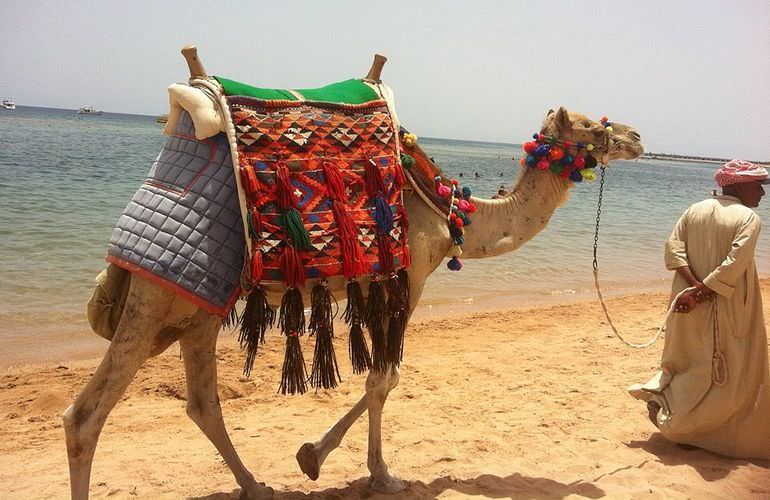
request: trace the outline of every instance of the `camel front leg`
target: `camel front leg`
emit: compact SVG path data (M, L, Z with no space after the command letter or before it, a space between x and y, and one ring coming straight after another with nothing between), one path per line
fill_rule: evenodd
M389 393L399 382L399 373L397 367L392 367L384 373L378 372L371 372L366 383L366 398L369 417L369 430L367 466L370 472L370 487L377 492L390 494L402 491L406 487L405 483L389 473L388 468L382 456L382 437L381 433L383 406Z
M354 407L323 435L321 439L313 443L304 443L296 454L297 461L302 471L312 480L316 480L319 476L321 467L327 456L340 445L343 438L349 429L353 424L363 413L367 408L367 396L365 394Z
M224 424L217 388L216 347L217 336L221 326L221 319L199 310L193 320L194 326L186 331L180 340L184 361L187 386L187 414L196 424L216 448L229 467L242 491L242 497L250 499L263 498L272 498L273 489L257 483L252 475L245 467L233 446Z

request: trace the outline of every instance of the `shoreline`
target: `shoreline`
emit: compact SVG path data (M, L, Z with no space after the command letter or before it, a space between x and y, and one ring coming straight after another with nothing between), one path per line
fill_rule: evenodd
M110 343L92 331L83 313L61 313L41 329L39 324L13 325L0 336L0 373L22 367L47 366L77 361L100 361ZM516 292L500 293L484 297L472 297L458 302L445 299L422 300L412 315L407 332L416 324L438 324L448 321L455 322L480 315L487 319L497 314L502 315L513 313L531 314L562 307L598 307L599 301L593 289L544 295L533 301L510 305L517 296ZM658 303L662 316L667 306L669 281L659 286L652 285L633 290L602 289L606 300L647 300ZM346 338L347 327L337 318L334 326L338 337ZM279 343L280 333L275 329L268 331L267 342ZM237 330L221 330L220 343L231 337L237 337ZM770 288L770 277L761 277L760 282L762 288ZM71 323L62 328L61 321L68 317ZM25 317L24 313L16 315L16 319ZM613 316L617 312L609 311Z

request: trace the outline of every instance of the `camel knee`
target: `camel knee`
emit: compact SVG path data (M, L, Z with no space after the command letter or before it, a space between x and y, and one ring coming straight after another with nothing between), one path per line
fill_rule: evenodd
M189 418L200 427L203 425L206 420L212 416L221 416L221 409L218 398L214 401L202 401L191 397L188 401L186 408L186 413Z

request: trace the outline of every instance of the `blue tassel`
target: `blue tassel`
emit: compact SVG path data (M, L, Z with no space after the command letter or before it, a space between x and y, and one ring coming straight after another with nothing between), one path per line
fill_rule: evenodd
M393 215L391 209L382 196L375 196L375 212L374 214L379 234L388 234L392 230L393 224Z

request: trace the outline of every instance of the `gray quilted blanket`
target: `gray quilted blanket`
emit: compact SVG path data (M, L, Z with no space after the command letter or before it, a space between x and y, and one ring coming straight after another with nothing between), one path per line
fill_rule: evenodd
M133 196L116 224L109 243L107 260L127 270L141 275L189 299L212 314L225 315L237 299L244 256L244 235L228 141L224 133L202 141L195 139L192 120L185 111L151 168L147 178Z

